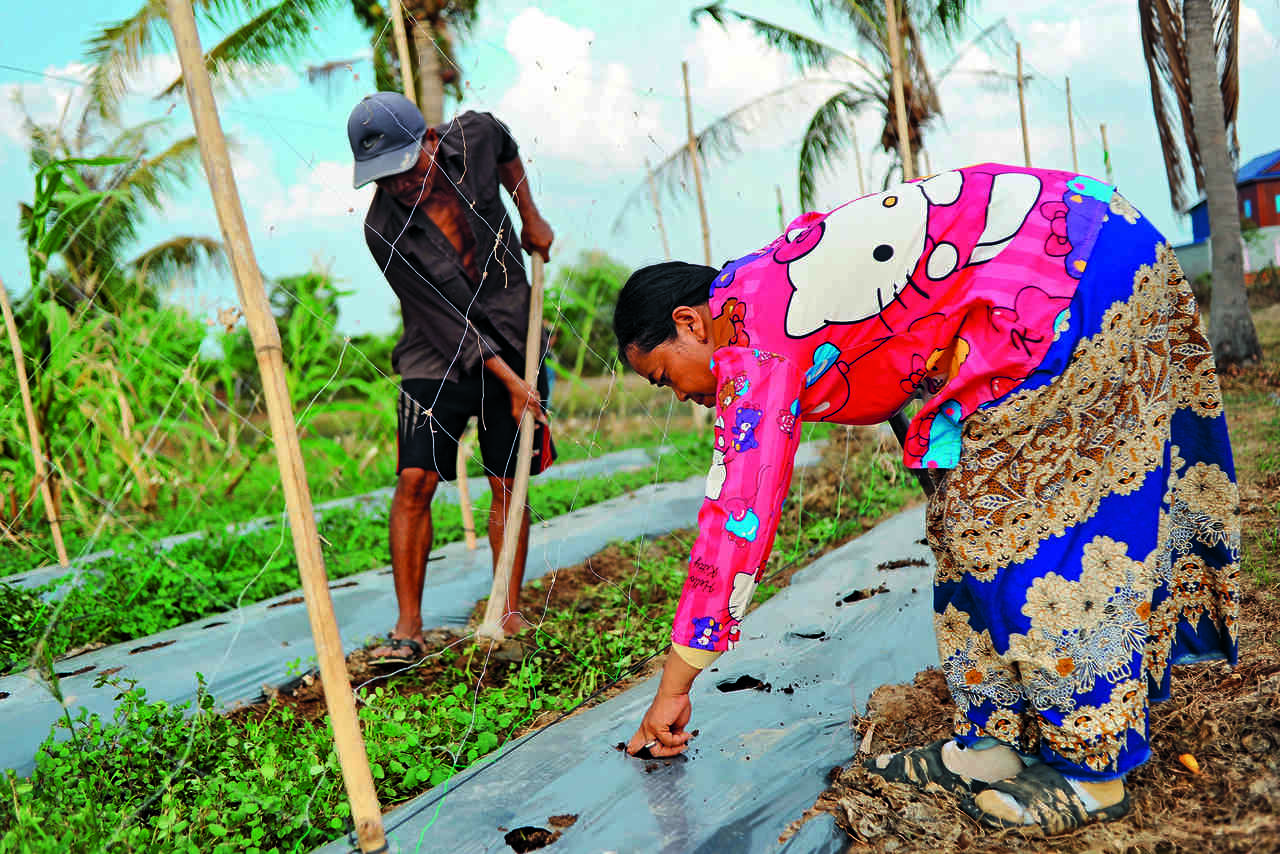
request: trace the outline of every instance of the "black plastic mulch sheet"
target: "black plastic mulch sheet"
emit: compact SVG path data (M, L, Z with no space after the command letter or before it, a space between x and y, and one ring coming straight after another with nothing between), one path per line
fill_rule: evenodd
M824 791L829 770L850 760L856 747L848 719L880 684L905 681L937 660L932 621L933 558L923 542L923 508L914 507L799 572L789 586L750 615L743 625L743 641L694 683L692 728L700 731L685 759L647 761L629 757L614 747L631 737L657 686L656 677L595 708L508 745L500 752L384 817L392 852L512 852L509 834L531 835L529 828L556 831L552 816L578 817L547 850L559 854L613 852L786 852L842 852L848 843L826 814L813 819L784 844L778 837ZM337 841L319 850L328 854L353 850L350 841ZM909 562L893 569L882 564Z
M628 449L589 459L557 464L538 478L570 480L641 469L658 462L664 452L670 452L669 448L658 448L651 452L643 449ZM108 549L80 555L70 561L71 569L54 564L0 578L0 582L20 588L32 588L44 585L70 575L74 578L73 583L84 583L86 575L92 577L92 563L115 554ZM315 504L314 510L317 516L336 509L359 508L387 508L391 500L395 487L387 487L364 494ZM282 522L283 513L228 526L227 532L245 534L276 526ZM173 535L154 541L153 548L165 550L186 542L203 538L204 532L197 531ZM432 502L458 503L459 491L454 483L441 483ZM468 483L473 501L489 491L487 477L469 477ZM58 598L56 589L52 595L46 594L45 598L54 600Z
M142 638L55 662L69 711L74 716L80 707L109 718L120 690L111 684L93 687L98 676L109 671L119 678L137 680L150 701L185 702L195 698L197 670L205 676L210 694L225 708L261 697L264 685L278 685L314 666L315 649L302 593L296 590L271 599ZM525 580L532 580L554 570L577 564L613 541L660 535L693 524L705 490L704 478L696 477L677 483L651 484L629 494L532 525ZM463 628L476 602L488 597L492 581L492 555L485 540L471 553L458 541L433 552L423 597L423 621L426 628ZM31 670L0 678L0 767L26 776L34 766L34 754L65 710ZM396 604L389 566L332 582L330 589L345 649L351 652L370 638L383 636L394 623ZM811 465L821 454L821 443L802 445L796 465Z

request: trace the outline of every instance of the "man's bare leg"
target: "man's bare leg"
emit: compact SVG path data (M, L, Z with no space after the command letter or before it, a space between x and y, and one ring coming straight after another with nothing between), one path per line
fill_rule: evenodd
M531 626L520 614L520 593L527 560L530 524L528 506L526 502L516 552L509 580L507 598L502 626L505 635L514 635ZM513 480L490 476L488 478L493 496L488 521L488 532L495 568L501 552L506 523L508 503L513 487Z
M398 608L398 617L391 636L395 638L406 638L424 644L421 605L428 557L433 541L433 531L430 504L439 481L438 473L417 468L407 468L399 474L390 512L389 535L393 579ZM394 650L384 645L372 651L373 657L393 657L406 654L403 649Z

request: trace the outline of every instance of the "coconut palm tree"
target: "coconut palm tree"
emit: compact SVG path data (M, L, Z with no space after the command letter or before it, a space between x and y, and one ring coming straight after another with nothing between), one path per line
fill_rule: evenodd
M462 97L462 83L455 55L455 38L469 34L476 20L478 0L401 0L407 31L411 35L414 47L411 58L420 108L429 126L443 122L445 89L458 99ZM392 40L384 36L387 31L387 13L378 0L352 0L353 11L374 37L374 52L375 74L379 89L404 89L400 77L402 73Z
M1255 360L1261 352L1247 303L1235 169L1238 147L1236 123L1238 104L1238 38L1239 0L1138 0L1144 52L1148 67L1154 112L1162 146L1173 206L1183 211L1191 200L1191 186L1207 200L1210 226L1213 281L1210 309L1209 338L1219 365Z
M730 20L746 23L771 46L791 55L802 78L760 96L716 119L696 135L696 146L701 156L730 157L738 151L738 136L796 108L797 103L820 102L808 119L799 149L797 173L801 206L814 206L819 174L841 160L853 143L853 118L860 110L873 109L884 119L878 144L895 163L898 158L898 132L895 120L891 69L886 33L886 5L876 0L813 0L808 4L818 22L833 31L843 30L852 36L850 50L757 16L726 7L721 1L692 11L693 21L708 18L724 27ZM905 69L903 84L908 117L908 135L914 160L923 146L925 130L942 115L937 82L955 67L953 63L935 79L922 53L926 40L948 43L961 31L965 0L897 0ZM669 193L689 184L691 169L687 147L680 147L654 169L654 179ZM1008 33L1003 18L956 53L957 57L975 43ZM631 207L644 201L646 188L638 187L625 202L615 227Z
M462 79L455 52L456 38L470 34L477 16L478 0L402 0L401 6L406 31L414 46L409 58L419 105L428 124L433 125L443 122L443 106L446 92L459 101L463 96ZM390 4L384 0L351 0L354 15L369 33L376 88L380 91L404 91L403 73L397 49L391 34ZM349 68L357 59L350 58L331 61L306 68L309 82L327 81L335 74Z

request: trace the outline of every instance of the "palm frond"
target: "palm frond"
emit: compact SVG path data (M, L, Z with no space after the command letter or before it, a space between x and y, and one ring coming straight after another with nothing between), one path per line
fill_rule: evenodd
M140 160L137 164L119 184L121 193L153 206L158 205L161 193L176 186L184 186L189 183L192 172L199 162L200 154L197 136L191 135L174 141L165 149L157 154Z
M948 77L957 67L959 63L968 53L971 49L981 44L991 44L1003 52L1010 54L1014 54L1016 41L1008 25L1007 18L1002 17L994 23L983 29L978 35L971 39L954 52L946 66L936 76L939 83Z
M798 161L798 179L801 207L807 210L814 206L816 199L816 182L820 173L830 169L852 142L852 123L857 109L876 101L868 93L847 89L834 94L816 110L811 118L803 136Z
M131 150L139 152L136 158L124 167L106 183L115 190L96 212L91 236L98 249L112 257L119 257L120 252L134 241L145 214L144 207L159 208L164 193L178 186L187 186L200 157L196 136L188 136L174 141L164 150L153 156L144 156L145 142Z
M280 60L292 58L311 39L312 19L335 4L335 0L281 0L262 9L247 22L236 28L205 53L205 64L211 76L222 82L235 82L235 72L242 71L244 67L263 67ZM160 93L160 97L172 96L183 88L183 81L180 76Z
M776 123L787 113L806 103L807 92L834 87L856 91L857 86L841 80L829 78L805 78L787 84L755 98L713 121L694 137L704 176L713 162L724 162L740 152L738 136L766 122ZM693 187L692 166L688 145L682 145L653 167L652 174L660 198L673 198ZM615 233L619 231L626 216L637 206L649 201L647 178L639 183L626 197L611 227Z
M790 55L801 73L818 69L824 69L837 60L848 61L869 74L877 74L873 68L860 58L820 40L747 13L728 8L719 1L704 7L695 8L691 13L691 19L695 24L703 17L709 17L723 28L730 18L746 23L771 46ZM882 45L876 49L883 51Z
M1175 209L1183 209L1188 201L1187 182L1188 161L1196 186L1201 186L1199 154L1194 135L1194 123L1191 110L1190 78L1180 4L1177 0L1139 0L1138 4L1144 56L1148 69L1153 108L1166 169L1172 203Z
M1203 165L1195 134L1183 9L1180 0L1138 0L1144 55L1148 70L1154 114L1163 152L1172 205L1182 211L1204 190ZM1238 157L1237 119L1239 99L1239 0L1216 0L1213 4L1214 42L1229 150L1234 163Z
M139 10L129 17L109 25L88 40L87 55L93 66L88 83L89 101L93 112L100 118L112 120L118 117L120 100L125 95L127 78L137 70L143 56L151 45L155 28L166 19L165 0L145 0Z
M965 0L925 0L925 2L911 2L903 0L901 7L922 35L936 42L948 44L963 30L968 4Z
M174 237L148 248L127 263L127 267L139 278L140 282L159 292L178 275L205 266L221 271L227 267L223 244L219 241L207 236L182 235Z
M404 71L400 68L398 57L387 40L383 40L374 47L373 62L375 88L379 91L403 91L404 87L402 75ZM411 68L408 73L413 73Z
M307 82L311 85L322 84L325 88L325 94L327 99L331 98L333 93L333 83L338 75L348 75L354 72L354 65L367 61L363 56L328 61L318 65L308 65L305 70Z
M1217 54L1221 88L1224 102L1224 116L1227 126L1228 146L1233 163L1238 162L1239 152L1237 125L1239 98L1239 28L1240 0L1224 0L1215 5L1215 49Z

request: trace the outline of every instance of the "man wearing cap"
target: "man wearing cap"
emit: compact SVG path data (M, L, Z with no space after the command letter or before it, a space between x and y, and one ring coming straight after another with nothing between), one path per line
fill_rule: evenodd
M489 113L466 112L441 125L429 128L413 103L398 93L380 92L362 99L348 118L348 135L355 162L354 187L374 181L378 186L363 225L367 246L401 303L404 333L392 352L392 367L401 377L397 414L398 478L390 515L390 549L399 616L385 642L370 652L372 660L414 661L423 655L422 594L433 532L430 503L440 480L455 480L458 439L471 415L478 418L480 451L493 496L487 529L494 560L500 553L515 465L519 422L526 407L538 422L531 473L543 472L555 458L542 401L546 399L545 378L536 389L522 379L530 297L521 248L547 258L554 234L533 201L515 141L506 127ZM509 586L503 630L512 635L527 627L519 612L519 598L528 546L529 515L526 509ZM519 239L499 193L502 186L513 196L521 222Z

